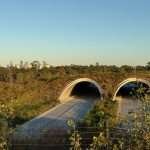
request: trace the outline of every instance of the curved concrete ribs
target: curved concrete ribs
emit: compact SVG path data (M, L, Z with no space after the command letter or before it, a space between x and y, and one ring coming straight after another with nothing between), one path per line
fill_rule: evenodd
M67 86L65 88L59 98L61 104L58 105L52 109L37 117L26 123L15 131L11 139L12 146L14 147L14 150L18 150L19 149L24 150L28 148L31 149L41 150L42 149L63 149L62 147L58 148L60 144L64 144L64 135L67 135L69 128L67 125L67 120L72 119L76 121L78 121L84 117L87 112L91 109L94 104L96 100L100 100L101 99L103 94L102 91L101 87L93 80L86 78L82 78L76 80L72 82ZM50 146L54 145L54 147Z
M129 83L136 82L143 83L149 87L150 89L150 82L146 80L138 78L129 78L123 81L119 84L115 93L113 97L113 100L117 100L116 99L117 94L122 87Z
M124 118L128 119L127 118L130 113L134 113L136 112L138 113L141 106L141 101L134 95L135 90L139 88L144 86L146 91L145 92L150 89L150 82L146 80L138 78L129 78L120 83L114 95L113 100L116 100L118 103L118 117ZM132 91L133 95L131 93Z
M88 99L90 98L94 98L92 97L95 93L95 99L96 97L100 99L103 97L103 91L102 89L97 82L91 79L87 78L81 78L79 79L78 79L72 82L65 87L59 98L60 102L63 103L64 103L72 99L74 99L74 96L79 97L83 97ZM80 93L75 92L75 91L73 90L78 90ZM75 94L73 94L73 91L76 93L76 94ZM78 85L78 89L76 88ZM82 93L83 91L83 95ZM90 92L92 93L89 93Z

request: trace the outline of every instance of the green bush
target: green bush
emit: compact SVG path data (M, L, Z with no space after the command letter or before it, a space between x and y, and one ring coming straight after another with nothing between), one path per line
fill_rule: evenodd
M96 104L95 106L78 125L73 125L76 127L73 132L73 137L75 137L75 133L76 133L78 138L74 138L72 143L76 143L75 139L82 150L82 142L86 137L82 137L83 133L87 133L93 129L93 135L87 137L90 138L91 136L91 141L86 148L86 149L91 150L105 150L103 149L112 150L124 150L128 149L133 150L149 150L150 148L150 102L149 91L145 91L145 89L141 87L135 91L134 92L135 97L142 103L138 112L129 113L126 119L127 120L122 120L116 115L117 109L117 103L113 101L109 100L105 100L102 102Z

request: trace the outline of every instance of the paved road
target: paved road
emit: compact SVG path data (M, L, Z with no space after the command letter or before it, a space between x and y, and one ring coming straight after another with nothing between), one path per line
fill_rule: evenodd
M118 106L119 104L118 109L118 115L122 117L125 117L130 113L139 111L140 107L140 101L136 99L132 99L131 97L122 97L120 96L115 99L118 101Z
M24 125L17 129L17 131L11 136L13 137L11 142L14 146L16 150L17 150L17 144L18 145L23 145L20 150L23 150L35 143L37 146L37 144L42 145L55 144L63 142L59 140L63 140L62 136L68 132L69 128L67 124L68 119L73 119L77 121L83 118L87 112L91 109L95 102L93 100L81 99L75 99L71 98L73 99L67 102L68 103L61 104L48 111L32 120L24 124ZM18 147L19 150L20 148L21 147Z

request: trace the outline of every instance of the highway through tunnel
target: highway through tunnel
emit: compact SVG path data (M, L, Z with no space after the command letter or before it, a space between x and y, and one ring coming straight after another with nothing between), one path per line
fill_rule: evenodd
M95 102L103 99L104 93L103 89L99 85L97 82L88 78L81 78L76 80L75 80L67 85L62 91L59 97L60 104L48 111L26 123L17 129L12 135L10 139L11 145L11 150L39 150L44 149L42 150L57 149L65 149L67 148L63 145L68 142L66 142L66 138L63 138L68 134L69 128L66 122L71 119L75 120L76 122L83 118L86 114L94 106ZM145 92L150 89L150 82L146 80L134 78L128 78L119 84L117 88L113 97L113 101L114 100L118 101L119 106L118 107L118 115L122 117L126 117L130 112L137 112L140 106L140 103L136 96L134 92L140 87L144 87Z
M140 108L141 104L141 102L139 96L144 96L147 92L147 95L150 88L150 83L147 81L142 79L130 78L126 80L125 80L119 84L118 88L117 89L113 98L113 100L117 100L118 102L118 116L120 116L122 118L126 118L131 113L138 112Z
M37 150L41 149L45 150L50 149L63 149L61 144L67 143L66 142L64 136L68 134L69 128L67 124L67 121L71 119L78 121L83 118L88 111L93 107L96 101L101 100L103 95L103 91L99 85L93 80L86 78L81 78L72 82L65 87L60 96L59 99L61 103L55 107L41 115L37 117L26 123L20 127L12 134L11 139L11 149L16 150Z
M89 99L99 99L101 96L99 91L97 87L93 84L89 82L85 81L81 82L79 82L73 89L71 93L71 96L74 97Z

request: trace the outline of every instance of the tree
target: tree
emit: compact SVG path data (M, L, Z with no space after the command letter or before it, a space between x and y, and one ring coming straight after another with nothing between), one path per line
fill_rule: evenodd
M110 67L112 72L119 72L119 67L118 67L114 65L113 65L111 66Z
M24 69L24 63L21 59L19 66L20 69Z
M96 61L95 66L100 66L99 62L97 62Z
M150 60L148 63L147 61L146 69L149 70L150 70Z
M14 65L12 61L10 61L8 66L7 64L8 69L9 68L13 68L14 66Z
M31 65L33 69L38 70L39 70L41 65L39 61L35 60L36 61L31 62Z
M42 68L48 68L48 65L46 61L43 61L42 64Z
M28 69L29 67L28 62L25 62L24 65L24 69Z
M132 72L134 70L132 66L124 65L122 67L121 65L121 70L125 71L126 72Z
M138 65L137 67L136 65L136 70L144 71L145 70L145 66L142 66Z

